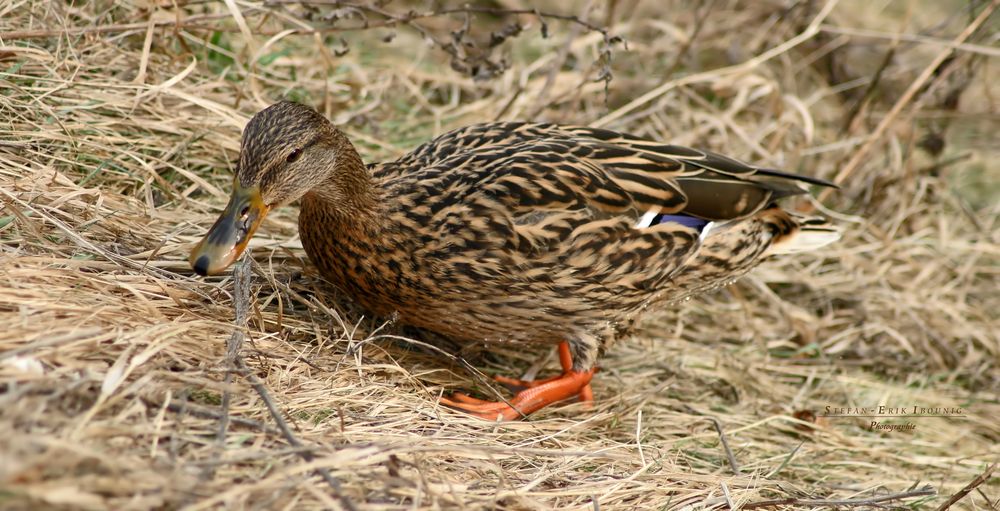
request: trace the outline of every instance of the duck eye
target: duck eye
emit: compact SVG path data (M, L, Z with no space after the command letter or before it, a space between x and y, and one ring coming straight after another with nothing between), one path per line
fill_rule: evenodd
M302 149L296 148L290 152L286 158L286 162L290 163L294 162L299 159L302 153Z

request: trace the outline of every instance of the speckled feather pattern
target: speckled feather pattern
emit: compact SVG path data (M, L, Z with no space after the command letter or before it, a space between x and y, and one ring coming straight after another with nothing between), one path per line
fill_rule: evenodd
M373 313L398 316L400 321L457 339L479 342L570 343L576 371L589 369L603 350L628 331L638 313L652 306L673 302L736 279L758 264L771 245L796 231L801 221L773 204L779 198L803 192L793 179L809 180L747 165L719 155L653 142L607 130L536 123L503 122L471 126L446 133L393 162L364 166L345 136L308 107L280 102L269 115L255 117L245 130L240 180L287 179L310 190L303 196L298 228L306 251L323 276ZM326 167L292 177L273 172L288 146L307 144L315 137L328 145ZM652 209L713 220L716 226L701 240L697 230L672 222L636 229L637 219Z

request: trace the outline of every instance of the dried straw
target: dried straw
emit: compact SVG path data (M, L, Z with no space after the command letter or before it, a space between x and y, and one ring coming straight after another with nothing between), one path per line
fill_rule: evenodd
M585 4L500 2L504 8L438 14L418 5L335 2L227 2L74 3L16 0L0 5L0 318L0 505L6 509L292 508L425 509L786 509L886 506L996 508L1000 487L989 466L1000 458L1000 326L997 132L1000 91L989 13L998 3L752 2L592 2ZM195 279L184 260L225 201L242 126L252 113L283 96L313 104L343 126L370 162L392 157L446 129L484 120L526 118L596 124L831 179L849 169L841 191L805 208L826 210L844 226L844 240L826 251L771 261L735 285L646 318L635 338L624 340L601 361L593 410L574 404L551 407L520 423L488 424L438 406L437 397L456 388L491 391L483 374L547 373L557 368L545 352L455 346L415 336L387 318L372 318L319 279L297 240L294 207L275 212L254 242L248 321L237 357L225 345L234 331L232 278ZM964 417L913 418L913 432L871 430L869 418L823 418L827 406L962 407ZM282 434L263 399L264 393L289 428Z

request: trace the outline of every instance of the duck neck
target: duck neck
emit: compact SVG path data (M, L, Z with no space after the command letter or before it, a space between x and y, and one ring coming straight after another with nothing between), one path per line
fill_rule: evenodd
M333 136L336 148L332 164L333 168L328 177L310 190L304 197L304 206L320 208L343 227L350 226L379 225L374 220L379 206L378 191L373 178L353 145L339 129L333 128Z

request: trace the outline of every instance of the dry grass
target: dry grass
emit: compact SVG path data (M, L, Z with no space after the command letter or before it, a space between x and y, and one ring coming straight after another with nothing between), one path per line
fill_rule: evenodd
M487 59L505 59L511 69L478 82L449 67L450 56L404 25L317 35L282 31L321 23L330 6L308 10L299 4L170 2L86 3L10 0L0 4L0 375L0 506L6 509L315 508L341 506L314 469L325 466L359 509L501 508L506 509L725 509L773 499L865 499L931 484L938 493L882 505L934 509L1000 458L999 167L1000 85L995 14L965 40L944 68L932 65L990 3L842 1L826 16L813 2L590 2L592 9L553 2L547 9L582 15L629 40L611 51L614 76L604 97L602 35L567 22L548 20L549 39L541 39L534 16L521 16L526 32L499 45ZM829 251L771 261L734 286L648 317L636 338L622 341L602 362L593 411L576 404L546 409L524 422L490 425L441 408L435 401L444 391L483 385L484 379L379 318L370 318L320 281L296 238L294 207L273 214L254 243L253 304L243 354L305 447L290 448L245 376L226 374L226 339L234 328L231 278L194 279L184 259L225 201L242 125L254 111L283 96L314 104L347 129L369 161L391 157L446 129L482 120L528 118L598 124L829 178L849 170L840 192L823 199L845 228L845 239ZM962 406L966 418L913 418L914 432L873 432L864 418L808 418L805 409L822 415L826 406ZM460 351L461 358L485 373L523 374L541 353ZM970 491L955 507L996 510L1000 486L995 478ZM445 43L464 20L461 15L423 18L421 29ZM469 37L484 40L504 23L482 13L472 20ZM723 428L740 471L734 474L711 418ZM482 57L481 46L461 49L456 68ZM802 509L820 504L767 503L768 509ZM232 419L224 436L218 434L225 404ZM317 456L304 463L302 448Z

